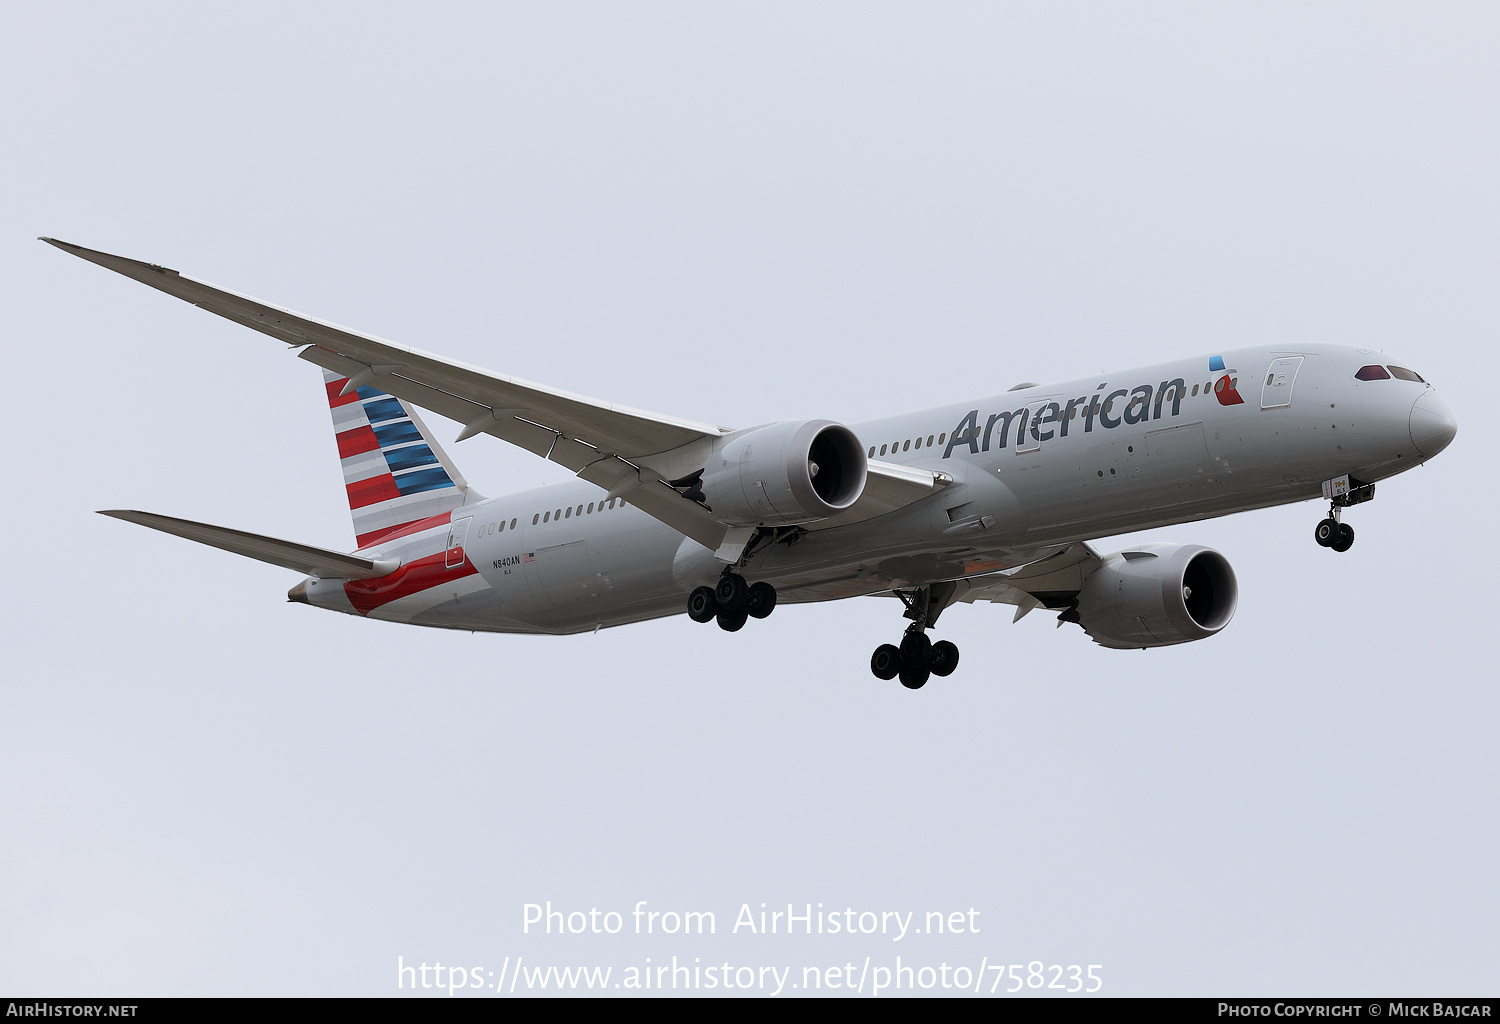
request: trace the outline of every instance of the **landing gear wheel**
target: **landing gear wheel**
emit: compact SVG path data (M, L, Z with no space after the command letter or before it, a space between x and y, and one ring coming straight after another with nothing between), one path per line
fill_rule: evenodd
M924 666L914 666L908 667L903 665L899 673L901 684L909 689L919 689L925 685L930 675L930 670Z
M745 608L749 615L758 619L763 619L769 616L776 606L777 596L775 588L764 582L758 582L749 586Z
M701 586L692 591L688 599L688 614L693 621L703 623L713 620L717 614L718 608L713 589L706 586Z
M744 609L734 612L720 610L717 614L717 621L721 629L731 632L740 630L746 623L748 616Z
M903 637L899 647L902 664L921 668L927 671L932 645L925 633L913 631L907 633Z
M951 674L957 667L959 660L959 650L951 641L943 640L932 645L930 655L930 669L932 673L940 677L945 677Z
M1351 526L1347 524L1340 524L1339 538L1330 545L1336 552L1344 552L1350 549L1354 542L1354 532Z
M1315 530L1315 540L1321 547L1333 547L1337 542L1340 536L1340 522L1330 517L1319 522Z
M733 573L727 573L721 576L713 592L720 611L738 612L744 609L748 596L748 587L743 577Z
M900 671L901 661L899 649L893 645L883 644L877 648L872 656L870 665L872 673L878 678L885 680L893 679Z

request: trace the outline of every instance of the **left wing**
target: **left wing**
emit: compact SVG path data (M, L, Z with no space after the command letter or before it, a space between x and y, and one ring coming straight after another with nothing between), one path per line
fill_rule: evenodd
M60 249L301 349L299 357L349 378L348 389L370 386L465 425L457 440L485 432L566 467L617 497L629 494L630 503L714 551L724 542L726 529L705 507L666 483L708 452L730 428L648 413L496 373L365 334L225 290L164 267L101 252L49 238L40 239ZM866 496L849 509L813 528L841 525L882 514L929 495L948 481L940 474L871 462Z

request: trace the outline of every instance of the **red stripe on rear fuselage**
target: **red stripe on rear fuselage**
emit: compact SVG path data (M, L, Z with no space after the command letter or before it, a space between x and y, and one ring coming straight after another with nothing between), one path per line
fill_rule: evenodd
M376 544L406 536L442 525L451 523L452 511L419 520L390 527L385 527L356 537L357 549L363 549Z
M353 606L364 616L387 603L478 573L477 567L465 557L462 565L449 568L445 566L447 551L440 551L434 554L401 566L395 572L377 579L346 582L344 588L347 596Z

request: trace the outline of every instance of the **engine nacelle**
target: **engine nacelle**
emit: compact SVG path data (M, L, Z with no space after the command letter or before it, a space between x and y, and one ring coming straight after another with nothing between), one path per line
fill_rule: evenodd
M867 455L858 437L846 427L828 420L785 421L753 429L721 441L709 459L701 479L705 500L719 521L731 526L794 525L823 520L853 505L863 492L867 473Z
M1102 646L1119 649L1136 649L1171 645L1210 637L1230 622L1237 604L1237 578L1226 558L1214 550L1198 545L1173 546L1152 544L1108 556L1101 567L1088 576L1078 594L1077 615L1087 634Z

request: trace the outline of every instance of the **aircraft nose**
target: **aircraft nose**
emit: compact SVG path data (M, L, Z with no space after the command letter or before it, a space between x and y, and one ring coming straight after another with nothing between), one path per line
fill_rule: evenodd
M1410 418L1410 435L1413 444L1422 455L1429 458L1436 455L1449 445L1456 435L1457 425L1455 415L1434 390L1428 390L1417 399L1412 408Z

